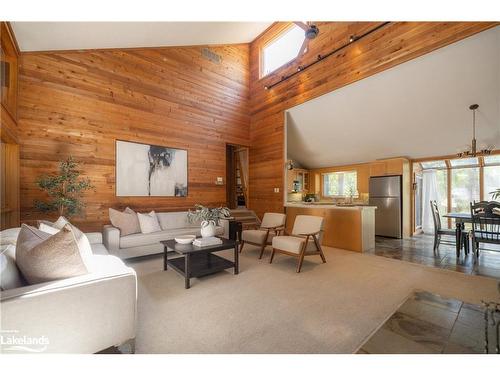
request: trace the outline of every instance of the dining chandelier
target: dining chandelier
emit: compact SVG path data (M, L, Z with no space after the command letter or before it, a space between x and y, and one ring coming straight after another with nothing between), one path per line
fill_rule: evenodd
M481 149L482 150L477 150L477 143L475 135L476 127L476 111L480 106L477 104L473 104L468 107L473 112L473 120L472 124L473 130L472 135L472 139L470 147L466 150L460 152L456 155L460 158L465 157L471 157L482 156L491 154L493 147L487 146Z

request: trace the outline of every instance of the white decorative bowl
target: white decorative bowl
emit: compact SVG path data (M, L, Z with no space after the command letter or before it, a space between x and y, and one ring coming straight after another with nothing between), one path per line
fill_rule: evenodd
M175 237L175 241L178 243L183 244L189 244L193 242L195 240L196 236L194 235L185 235L181 236Z

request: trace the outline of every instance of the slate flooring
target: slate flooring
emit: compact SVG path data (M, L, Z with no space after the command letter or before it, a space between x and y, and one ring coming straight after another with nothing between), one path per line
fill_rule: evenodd
M484 353L484 318L481 306L469 304L458 300L445 298L438 295L423 291L415 291L393 315L370 338L356 353L361 354L477 354ZM489 341L489 353L495 353L495 339L493 330L490 330Z
M405 239L395 239L376 236L376 247L367 252L380 256L421 264L437 268L442 268L465 273L470 274L486 276L500 279L500 246L496 246L495 251L481 250L479 258L475 259L471 252L465 257L462 250L461 257L457 258L456 253L455 245L451 244L441 244L437 252L433 252L433 236L422 234ZM494 249L494 244L488 246Z

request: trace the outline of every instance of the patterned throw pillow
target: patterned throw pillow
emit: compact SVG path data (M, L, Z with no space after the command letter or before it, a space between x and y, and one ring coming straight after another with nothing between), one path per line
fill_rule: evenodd
M23 224L18 239L16 249L16 263L24 278L30 284L34 284L77 276L88 273L82 254L80 252L75 234L71 226L69 225L64 226L59 232L53 235L48 234L33 227Z
M109 214L110 220L112 225L120 230L120 235L125 236L130 234L139 233L141 232L138 216L134 211L127 207L123 212L121 212L112 208L109 208Z

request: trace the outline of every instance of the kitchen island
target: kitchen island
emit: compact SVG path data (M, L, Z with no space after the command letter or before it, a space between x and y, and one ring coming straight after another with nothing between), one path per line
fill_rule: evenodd
M288 202L284 204L287 217L287 232L291 232L296 215L311 215L324 217L324 229L322 245L332 247L359 252L365 251L375 247L375 206L354 205L346 206L331 204L317 204Z

